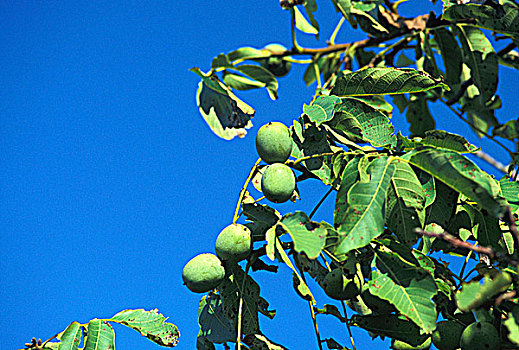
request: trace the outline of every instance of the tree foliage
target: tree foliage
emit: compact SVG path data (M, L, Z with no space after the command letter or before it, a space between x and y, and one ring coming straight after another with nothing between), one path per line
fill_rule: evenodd
M462 318L472 312L478 322L488 322L499 331L500 348L508 349L519 347L519 300L516 295L519 234L515 222L519 213L519 186L516 180L519 153L506 146L519 141L519 121L511 118L500 123L495 114L502 104L497 92L499 71L504 66L519 70L519 6L512 0L473 2L444 0L442 14L433 12L406 19L398 13L399 2L376 0L331 0L341 19L325 47L301 48L296 39L297 31L320 37L316 0L281 0L292 24L292 48L276 45L265 48L244 47L215 56L207 72L195 67L190 69L201 78L196 96L200 112L213 133L226 140L247 135L255 110L239 97L239 91L265 88L272 100L278 99L278 77L294 64L306 65L302 81L317 88L289 128L293 143L291 158L284 163L295 172L298 182L313 179L329 187L315 209L331 194L335 194L334 222L313 221L314 212L279 213L267 199L251 197L252 185L261 192L260 179L267 166L256 162L242 189L233 222L240 221L250 229L253 241L250 255L243 262L223 261L227 275L222 283L200 299L198 349L214 349L216 344L236 343L238 349L285 349L272 341L260 330L260 317L276 318L254 278L254 270L278 271L272 262L291 268L295 293L308 302L315 323L315 313L337 318L347 326L364 328L373 337L391 338L395 347L402 342L416 347L427 342L441 320L450 320L468 326ZM434 103L446 105L459 122L468 124L475 134L502 146L508 167L501 164L461 136L436 128L435 117L428 107ZM311 289L317 286L326 290L331 271L340 271L346 281L361 281L357 295L342 302L343 310L315 298ZM115 320L143 332L137 325L116 315L108 321L94 320L86 325L72 324L58 336L62 348L77 349L76 336L81 328L88 329L88 342L94 333L108 332L103 341L114 342L106 322ZM356 42L335 43L336 34L345 23L366 32L367 38ZM410 133L394 130L391 119L395 107L408 118ZM480 169L473 160L478 157L507 174L499 178ZM331 338L321 340L317 332L318 348L348 349ZM466 261L460 271L451 270L445 256ZM158 334L148 332L147 337L161 345ZM296 187L291 200L304 196ZM464 271L469 261L476 265L471 271ZM345 304L355 312L348 317Z

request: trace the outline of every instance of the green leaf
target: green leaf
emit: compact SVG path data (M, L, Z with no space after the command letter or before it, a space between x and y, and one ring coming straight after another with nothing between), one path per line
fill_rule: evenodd
M318 126L323 123L332 119L333 117L335 106L341 102L341 99L335 96L319 96L312 102L310 106L305 104L303 107L303 111L308 117L311 121L315 122Z
M519 209L519 184L517 181L513 181L507 176L503 176L499 182L500 190L500 194L507 200L512 212L517 212Z
M298 29L304 33L318 35L318 29L313 26L313 25L309 23L299 10L297 6L293 6L293 13L295 21L295 24L297 28Z
M316 19L314 14L317 10L317 4L315 0L305 0L303 5L306 13L312 26L318 31L319 31L319 25ZM319 39L319 35L317 32L317 39Z
M448 90L448 87L440 80L435 79L426 73L411 69L400 69L387 67L385 68L369 68L363 69L350 73L338 78L330 93L331 95L344 96L357 96L374 95L397 94L420 92L427 91L431 89L441 87Z
M502 237L501 229L500 228L498 219L490 216L474 207L469 204L465 204L463 207L469 215L471 221L472 229L472 233L477 240L480 245L485 246L491 247L499 249L499 241Z
M369 244L372 240L384 232L384 208L386 195L395 167L392 159L385 157L380 157L371 162L367 170L369 177L368 182L362 182L362 180L354 184L347 193L347 206L343 207L337 207L342 201L336 203L335 217L334 218L335 226L340 236L335 250L335 254L344 254L353 249L359 248Z
M512 308L512 309L508 314L508 318L503 322L504 326L509 330L508 338L511 342L517 345L519 345L519 307L516 303Z
M401 135L397 135L398 139L402 141L405 150L408 151L421 146L430 146L447 150L455 151L459 153L474 153L478 148L470 143L462 136L442 130L429 130L431 131L426 131L423 138L414 138L410 140Z
M228 60L232 62L239 60L253 59L260 58L264 58L270 56L270 51L266 50L261 50L251 47L242 47L227 54Z
M426 132L434 129L436 125L434 119L431 114L427 103L427 99L423 96L411 95L409 101L408 107L406 113L406 118L410 125L409 131L415 136L423 136Z
M428 207L435 201L436 197L436 191L434 177L425 172L421 171L418 171L417 176L422 186L422 187L424 194L425 199L424 208Z
M498 60L499 64L512 68L517 69L519 69L519 52L518 52L514 50L509 52L498 56Z
M252 221L256 226L253 232L255 236L257 235L262 236L266 233L268 229L275 225L281 218L281 215L276 210L272 208L267 205L256 203L242 203L242 211L249 221Z
M511 140L518 139L519 137L519 119L517 120L510 120L505 123L494 128L492 131L493 136L498 136Z
M472 311L480 307L485 302L501 292L505 291L512 284L512 276L505 272L498 274L493 280L486 276L484 279L484 284L482 284L478 281L468 283L463 285L462 289L456 295L456 301L459 309L464 312Z
M437 312L432 298L437 292L437 287L433 277L422 269L401 260L396 254L378 251L374 263L375 270L372 273L372 278L369 282L369 289L370 293L393 304L398 310L426 332L431 333L436 327Z
M157 309L148 311L141 309L137 309L133 310L123 310L105 321L115 322L126 326L135 330L150 340L159 345L169 347L174 347L178 342L178 338L180 334L176 326L166 321L166 319Z
M278 83L276 78L270 71L263 67L258 65L241 65L231 68L236 70L250 78L263 84L263 85L267 90L271 99L275 101L278 97L277 91L278 87Z
M227 55L226 55L222 53L220 54L214 58L211 64L211 70L223 67L230 68L228 67L232 68L233 66L229 60Z
M301 151L299 156L304 157L326 153L331 153L332 149L328 140L326 131L321 126L320 128L314 125L310 125L302 131L303 142L295 142L297 147ZM315 157L302 162L306 168L320 179L326 185L331 184L331 171L332 163L331 165L332 155L326 155L328 156Z
M250 350L287 350L286 348L280 345L273 342L266 337L262 334L249 334L244 338L243 342L248 345Z
M395 233L402 243L408 245L413 245L418 240L418 236L413 230L418 227L422 229L425 218L425 213L424 209L425 197L422 186L411 166L403 161L398 160L394 162L395 168L387 194L386 205L386 220L388 228Z
M294 243L294 250L299 253L303 252L311 259L316 259L319 255L325 244L326 234L326 229L310 221L308 217L304 212L297 211L293 214L286 214L281 221L282 226L290 235Z
M441 181L437 179L434 181L435 189L435 199L431 206L428 207L427 218L427 222L431 223L435 223L442 227L447 227L455 212L459 196L459 193Z
M215 75L207 76L197 68L190 69L201 77L203 81L199 82L196 99L199 110L207 124L216 135L224 139L229 140L237 136L243 137L246 133L245 129L249 128L253 125L250 121L256 111L235 96L230 89L225 84L221 83Z
M334 118L327 124L337 132L347 138L354 142L368 142L377 147L392 145L396 144L396 138L394 134L394 128L385 114L377 110L365 103L355 98L343 98L341 104L336 106Z
M476 131L480 137L482 134L478 129L487 132L490 126L496 126L498 123L494 115L494 111L489 106L496 91L498 82L498 65L497 56L493 49L491 44L484 34L480 29L469 26L457 26L456 31L462 45L463 51L464 61L471 72L464 71L464 81L471 77L474 83L467 89L466 96L461 99L462 107L462 111L466 111L470 122L477 127Z
M346 18L351 24L352 22L351 11L350 11L352 4L351 5L351 0L332 0L333 3L336 10L336 11L341 12L345 19Z
M88 331L85 342L84 350L97 350L114 349L115 345L115 334L113 329L109 323L105 321L98 319L94 319L89 322L87 326Z
M382 95L374 95L372 96L363 96L353 97L356 99L360 100L365 103L374 108L386 114L390 117L391 113L392 113L393 107L391 104L386 101Z
M77 350L82 337L82 329L81 325L77 322L72 322L58 338L60 341L58 348L58 350Z
M303 278L300 276L294 265L284 250L281 241L276 237L276 249L279 255L279 259L289 267L293 272L294 281L294 286L299 296L300 296L304 299L312 302L312 305L315 305L316 303L315 299Z
M364 32L376 37L386 36L389 33L387 29L378 22L375 17L378 17L378 9L376 3L366 3L359 1L351 1L352 5L349 10L350 14L354 16L356 21Z
M360 327L368 331L381 336L384 336L403 341L413 346L417 346L423 343L429 336L425 334L422 335L419 327L415 324L396 315L391 314L387 315L352 315L351 321L354 326Z
M446 74L445 81L453 90L459 86L462 67L462 52L453 33L445 28L438 28L433 31L434 39L440 50Z
M252 89L261 88L265 86L264 84L258 81L250 79L234 73L224 72L223 75L223 80L225 84L234 89L239 90L248 90Z
M232 342L236 340L236 331L233 326L233 322L227 318L224 312L223 303L220 295L215 293L211 293L203 296L199 303L198 316L198 321L200 328L198 336L202 336L213 343L223 343L228 341Z
M493 197L493 192L492 187L486 174L477 167L474 163L464 156L455 152L437 149L425 148L420 150L412 151L407 154L403 157L413 165L428 173L443 182L448 186L464 195L468 198L478 203L481 207L485 208L493 217L500 217L504 212L503 201Z
M237 330L238 313L241 296L243 298L242 317L242 331L244 335L257 333L259 331L258 314L258 302L260 302L260 286L253 280L251 276L247 275L239 265L226 263L226 271L230 274L218 287L223 304L223 310L226 318L233 321L233 327Z
M446 8L443 14L443 18L452 21L470 20L475 22L477 26L497 32L509 35L513 37L519 37L519 6L512 2L507 2L506 4L500 5L496 2L492 2L492 6L488 5L474 4L470 4L454 5Z

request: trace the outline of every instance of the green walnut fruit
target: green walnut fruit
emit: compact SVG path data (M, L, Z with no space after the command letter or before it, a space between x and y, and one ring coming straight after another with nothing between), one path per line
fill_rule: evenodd
M261 127L258 131L256 138L256 148L258 154L262 160L269 164L276 163L284 163L290 156L292 149L292 140L288 129L284 124L277 122L269 122Z
M223 229L218 236L216 242L215 247L216 253L221 260L240 261L246 258L250 254L252 241L251 236L251 232L249 228L243 225L237 224L231 224Z
M460 339L462 334L465 327L458 322L454 320L450 320L446 321L441 321L437 323L436 330L432 334L432 343L441 350L457 350L460 346Z
M499 349L500 345L500 341L498 332L496 328L491 323L485 322L475 322L466 327L461 336L460 345L462 350L488 350Z
M327 273L322 283L322 286L326 294L330 297L337 300L342 300L351 299L355 297L360 294L361 286L359 279L356 276L352 279L348 279L342 272L340 268L337 268Z
M291 68L291 62L284 60L280 57L269 57L264 59L259 60L259 63L265 68L270 71L273 75L277 77L281 77L287 75ZM278 44L269 44L264 48L272 52L281 52L286 50L285 46Z
M296 182L294 173L289 167L281 163L275 163L268 166L262 175L261 184L261 188L263 193L267 199L275 203L281 203L285 202L292 197L295 187Z
M431 342L431 338L427 338L423 343L417 346L413 346L402 341L394 339L392 342L392 349L397 350L426 350L430 348Z
M205 253L196 256L189 261L184 267L182 274L183 281L187 288L196 293L205 293L217 287L221 283L225 276L225 270L219 258L213 254Z

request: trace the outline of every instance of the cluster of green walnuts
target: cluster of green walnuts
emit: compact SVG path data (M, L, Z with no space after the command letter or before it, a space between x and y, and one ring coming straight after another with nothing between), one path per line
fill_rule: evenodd
M217 237L215 247L216 255L209 253L199 254L188 262L183 269L183 280L188 289L197 293L206 293L218 287L226 277L225 263L236 263L246 259L252 252L252 234L250 229L244 225L233 223L223 229ZM282 203L292 198L296 185L296 180L293 170L285 164L292 152L293 143L289 130L284 124L277 122L270 122L259 129L256 139L256 147L258 154L263 161L268 164L262 175L261 182L261 189L267 199L276 203ZM500 341L498 332L493 324L486 322L476 322L472 313L461 313L456 315L456 319L440 321L432 335L422 344L418 346L412 346L398 340L393 340L392 348L397 350L410 349L429 349L432 342L439 350L455 350L498 349ZM335 300L344 300L348 303L359 296L369 308L377 313L389 313L395 310L392 304L373 295L363 285L362 279L355 274L355 269L334 268L326 274L323 280L319 283L326 295Z
M182 278L185 284L191 291L198 293L205 293L217 287L225 277L225 269L222 261L238 262L248 258L252 248L252 239L250 229L244 225L233 223L222 230L217 238L215 246L216 255L208 253L198 255L192 259L184 266ZM268 165L262 176L261 184L262 192L268 200L277 203L285 202L293 196L296 184L296 178L291 168L284 164L288 159L292 150L292 140L288 129L284 124L277 122L270 122L259 129L256 140L257 151L261 159Z

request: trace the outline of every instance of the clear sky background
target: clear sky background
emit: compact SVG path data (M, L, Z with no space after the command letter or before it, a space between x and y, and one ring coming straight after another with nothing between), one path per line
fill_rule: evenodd
M245 138L226 142L213 135L199 114L194 101L198 78L187 69L196 65L207 71L214 55L247 45L261 47L274 41L290 46L289 13L280 9L278 0L256 2L246 1L0 1L0 194L1 198L0 221L0 349L19 349L34 336L45 339L64 329L74 320L84 323L93 318L106 318L125 308L160 309L182 332L178 349L193 349L198 331L197 314L199 297L182 286L181 271L185 263L198 253L214 251L214 242L219 231L231 222L239 190L257 156L253 140L258 127L273 119L289 124L310 100L316 86L306 87L302 80L303 67L295 67L287 77L280 79L279 101L270 101L265 89L237 94L256 109L253 128ZM316 345L307 303L294 294L289 268L281 265L279 274L260 272L253 274L262 287L262 294L278 312L273 321L260 316L263 333L291 349L315 349ZM469 139L506 163L504 152L477 138L445 108L435 108L438 126L468 134ZM501 120L517 117L513 106L517 80L508 68L501 68L499 93L505 105L497 114ZM300 185L302 200L296 204L275 205L283 214L297 210L310 211L327 189L312 180ZM318 43L313 36L302 37L303 44L318 47L328 38L339 19L329 1L319 1L318 19L322 28L322 43ZM115 326L117 349L159 349L154 344L124 327ZM324 315L318 318L323 339L331 336L349 346L345 326ZM429 10L430 1L412 0L400 6L404 14L421 14ZM373 344L364 330L354 330L359 349L382 345L379 339ZM329 198L314 218L332 222L333 198ZM363 33L344 27L337 39L344 42L364 38ZM408 124L396 112L392 123L408 135ZM315 290L320 304L331 301Z

